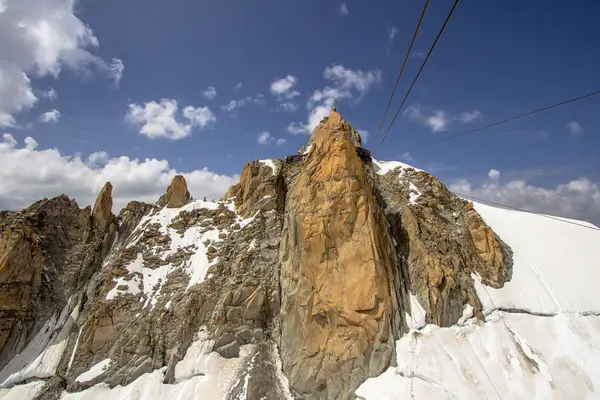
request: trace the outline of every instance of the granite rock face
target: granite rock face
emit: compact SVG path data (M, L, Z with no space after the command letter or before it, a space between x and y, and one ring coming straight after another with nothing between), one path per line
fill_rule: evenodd
M425 172L402 166L386 172L356 153L362 143L358 131L334 111L315 128L303 161L285 163L280 160L256 160L245 164L239 181L217 202L192 200L184 177L176 176L156 205L132 201L115 217L112 213L112 185L106 183L93 208L81 209L66 196L43 200L20 212L0 212L0 387L45 379L40 398L58 398L62 391L78 392L100 383L124 386L159 369L165 385L193 379L194 373L182 374L181 367L203 331L203 349L221 362L240 360L223 390L223 398L264 398L353 399L356 388L369 377L378 375L396 362L394 341L408 332L412 295L427 312L427 321L445 326L455 323L468 303L478 312L482 309L470 276L477 273L487 285L499 287L510 279L511 252L468 204L451 193L440 181ZM88 380L77 377L108 359L104 369Z
M182 175L176 175L171 182L167 189L166 193L159 199L158 204L160 206L165 206L169 208L178 208L183 206L190 201L191 197L187 187L187 183L185 179Z
M82 289L85 283L92 278L109 252L116 232L116 218L99 207L96 219L91 215L89 207L80 209L74 201L63 195L53 199L39 201L23 211L5 214L1 225L0 248L0 311L2 315L0 322L0 367L6 366L13 356L22 351L44 325L64 309L72 296ZM112 204L109 191L103 190L95 204Z
M394 350L394 338L398 338L401 322L399 316L400 303L393 288L398 263L383 212L377 201L365 166L358 156L350 135L351 129L338 113L333 112L314 137L313 145L293 185L289 187L286 205L286 222L281 250L282 267L282 311L285 316L282 321L281 352L284 371L288 377L292 392L302 396L336 399L352 398L357 385L370 376L376 376L389 366Z

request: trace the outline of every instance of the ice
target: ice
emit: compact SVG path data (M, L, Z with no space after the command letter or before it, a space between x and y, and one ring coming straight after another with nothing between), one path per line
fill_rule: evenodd
M411 168L418 172L422 170L419 169L404 163L396 161L377 161L373 157L372 162L375 167L375 172L380 175L384 175L393 170L399 167L403 170L409 169Z
M69 332L78 318L80 308L76 299L72 297L65 306L60 314L54 314L44 325L29 344L20 353L13 357L10 361L0 372L0 387L6 387L18 383L31 378L43 378L53 376L60 361L67 344Z
M312 147L312 145L308 145L302 154L303 154L305 155L309 153Z
M514 262L511 279L500 290L484 286L476 278L476 289L487 314L497 308L520 309L547 314L585 312L600 312L600 297L598 293L598 282L600 282L600 231L595 230L559 221L535 214L504 209L478 203L474 203L475 208L486 222L514 252Z
M409 200L410 204L416 204L416 200L420 197L421 193L417 187L411 182L409 182L409 191L410 189Z
M467 304L457 325L445 329L430 325L404 335L396 344L398 368L390 368L378 377L367 380L355 393L362 398L379 400L407 398L424 399L432 398L441 399L585 399L600 398L600 298L597 294L597 283L600 279L600 232L544 216L474 203L475 208L486 222L513 251L514 259L510 280L500 290L485 286L475 274L475 287L487 317L485 323L473 318L474 310ZM415 330L418 301L411 296L412 315L406 317L411 328Z
M35 398L44 386L45 381L34 381L29 383L12 387L8 389L0 388L0 400L27 400Z
M136 275L128 281L121 277L114 279L116 285L107 293L106 300L110 300L115 298L116 296L124 294L129 293L134 295L140 293L139 285L139 281ZM136 256L138 257L125 267L129 273L136 272L142 273L143 258L141 252ZM117 287L122 285L127 285L129 289L123 290L118 290ZM143 291L146 293L146 290Z
M94 365L87 371L77 376L76 381L81 383L86 382L92 380L97 377L104 373L108 367L110 363L110 358L101 361Z
M406 318L410 330L416 330L421 328L426 325L426 312L420 303L415 295L411 294L410 293L411 315Z
M190 345L183 360L178 363L175 368L175 384L163 384L166 367L144 374L127 386L117 386L111 389L106 384L99 384L77 393L63 393L60 400L128 400L132 399L143 400L165 399L176 400L191 400L200 398L204 400L219 400L225 398L242 366L255 349L255 345L246 345L241 347L239 358L227 359L223 358L217 353L212 351L214 342L208 339L208 335L204 330L200 330L197 340Z
M553 317L542 317L526 314L514 314L495 311L484 324L473 323L461 328L455 327L445 328L429 325L421 331L405 335L397 343L398 368L390 368L382 375L368 380L356 390L357 395L367 400L411 398L474 399L584 399L598 398L600 394L600 369L597 364L600 359L600 317L575 314L563 314Z
M272 159L265 159L263 160L259 160L259 162L265 165L266 165L272 169L273 175L278 175L278 168L275 163Z

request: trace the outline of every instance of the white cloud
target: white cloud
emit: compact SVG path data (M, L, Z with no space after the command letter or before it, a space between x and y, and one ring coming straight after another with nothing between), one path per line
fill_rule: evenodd
M361 140L363 144L367 143L369 139L370 135L370 134L367 130L361 129L357 129L361 137Z
M334 65L325 69L324 74L325 78L334 82L339 90L357 90L361 97L366 94L371 87L381 81L381 72L378 68L364 73L362 70L353 70L340 65Z
M216 118L213 112L207 107L199 107L195 108L191 106L188 106L183 109L183 113L184 117L191 121L192 126L204 127L210 123L216 122Z
M457 116L451 116L447 111L436 109L429 111L418 103L413 103L404 110L403 115L413 121L428 127L433 132L441 132L446 131L453 120L457 120L463 123L470 123L478 120L482 118L482 113L477 110L461 113Z
M229 113L235 113L236 109L248 104L255 104L260 105L264 104L264 94L258 94L254 97L250 96L247 96L241 99L237 100L231 100L228 104L221 106L222 110Z
M341 15L343 16L347 16L349 13L349 11L348 7L346 3L342 3L339 10Z
M413 103L402 113L406 116L411 120L417 122L426 126L430 128L434 132L440 132L445 131L450 123L450 119L445 111L441 110L434 110L430 115L426 115L419 103Z
M215 98L217 95L216 87L210 86L203 92L203 95L207 98L211 100Z
M581 136L584 132L584 130L582 126L576 121L570 121L567 125L567 129L569 133L572 137Z
M271 143L274 139L269 132L261 132L263 133L259 133L257 137L257 142L262 145L267 145Z
M552 188L545 188L529 184L524 180L514 180L506 182L502 182L500 171L492 170L488 174L488 180L479 186L473 185L470 181L463 179L455 182L449 186L452 191L517 208L535 212L589 221L600 226L600 184L583 177L563 184L559 184Z
M234 89L238 90L242 88L241 87L243 86L243 83L242 82L238 82L234 87Z
M189 106L185 107L182 111L183 117L187 119L189 123L178 122L177 115L179 108L176 100L170 99L161 99L159 104L154 101L145 103L142 105L134 104L129 104L129 108L126 117L127 120L135 124L140 128L139 133L146 136L151 139L164 138L175 140L184 138L190 134L192 127L198 126L202 128L212 122L216 122L216 117L208 107L200 107L196 108Z
M328 86L320 90L315 90L307 102L307 106L309 110L309 114L307 123L301 123L295 122L288 125L287 129L291 134L306 133L311 133L324 117L328 116L333 106L335 100L350 100L357 103L365 96L372 86L381 82L381 70L375 69L365 72L361 70L353 70L340 65L332 65L324 70L324 78L332 82L333 87Z
M470 123L478 120L482 118L482 114L479 110L475 110L471 112L464 112L460 114L459 115L459 116L455 118L464 123Z
M88 157L86 164L90 167L92 168L97 167L101 167L105 166L108 162L109 160L109 156L107 152L103 151L96 151L98 152L91 153Z
M299 104L290 102L284 102L279 105L282 110L288 112L294 112L298 110L299 106Z
M40 121L44 123L54 122L54 123L58 122L58 121L61 116L61 114L58 110L54 109L53 110L43 113L40 117Z
M121 59L115 58L113 58L111 63L109 67L112 72L113 78L114 79L116 84L118 85L119 84L123 74L124 69L125 69L124 65Z
M279 98L284 98L291 99L301 94L293 88L297 82L297 78L291 75L287 75L285 78L277 79L271 83L270 88L271 93Z
M390 42L393 41L397 33L399 32L397 28L393 26L389 27L388 27L386 31L387 31L388 38Z
M300 95L299 91L293 89L297 82L297 78L291 75L287 75L286 77L274 80L270 86L270 92L275 96L276 96L279 103L279 108L287 112L294 112L299 108L299 104L289 101Z
M41 96L50 100L51 101L52 101L56 100L57 96L57 94L54 88L51 87L46 90L42 90L39 92L40 96Z
M425 58L425 52L415 51L410 54L409 58Z
M270 133L265 131L266 132L262 132L257 135L257 140L258 144L264 145L268 145L274 143L278 145L282 145L286 143L286 140L282 138L277 139L273 137Z
M133 159L124 156L110 158L106 152L92 153L86 160L77 155L63 155L56 149L37 150L37 144L33 138L26 138L24 147L19 147L15 139L9 134L4 134L3 141L0 141L0 209L21 209L44 197L50 198L64 193L77 200L80 207L92 204L106 181L110 181L114 187L113 194L115 202L113 209L115 213L128 202L132 200L155 202L165 191L173 176L180 173L186 178L190 193L196 198L220 198L230 186L238 181L239 176L220 175L205 168L186 172L178 171L170 167L167 160L149 159Z
M399 160L405 162L409 163L414 162L414 160L410 153L408 152L404 152L399 156Z
M110 64L90 53L89 49L97 48L99 44L91 29L73 13L77 2L72 0L4 0L2 4L3 10L0 14L0 47L2 51L2 59L0 63L0 126L12 126L16 124L15 115L34 106L38 99L34 94L31 79L49 76L54 78L58 77L64 67L85 74L91 74L91 67L116 80L120 79L123 69L123 63L116 59Z
M289 133L294 134L300 134L307 133L307 129L306 125L302 124L303 123L292 122L286 128Z

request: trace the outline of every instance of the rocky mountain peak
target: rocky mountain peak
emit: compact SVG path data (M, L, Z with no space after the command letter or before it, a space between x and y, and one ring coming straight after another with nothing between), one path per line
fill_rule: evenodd
M334 110L330 112L329 116L324 118L315 128L312 133L307 146L312 146L314 143L318 135L332 130L336 130L339 132L344 132L356 147L362 147L362 141L359 132L351 125L347 121L343 119L340 113ZM329 129L324 129L326 125Z
M482 307L473 283L475 274L487 285L500 288L510 277L511 251L468 203L454 195L435 177L403 164L376 162L362 146L359 133L335 110L314 129L307 152L280 160L255 160L245 164L239 180L219 202L192 201L184 177L176 175L156 205L132 201L119 213L119 225L112 223L112 186L108 182L100 192L91 216L89 207L82 210L66 196L38 202L20 213L0 213L0 282L11 296L0 297L0 312L7 316L0 324L0 350L6 365L0 364L0 386L55 376L43 384L43 394L85 390L97 384L134 388L137 380L158 380L151 384L171 389L224 370L213 398L268 398L353 399L359 385L396 364L396 340L429 322L444 326L456 324L467 305L480 317ZM19 359L18 352L31 355L29 360ZM41 367L35 359L46 359Z
M178 208L183 206L189 202L191 198L190 194L187 187L187 183L185 179L182 175L176 175L172 180L167 189L166 193L159 199L158 204L160 206L165 206L168 208Z
M114 218L112 211L113 202L112 197L112 191L113 187L110 182L106 182L99 194L96 200L93 208L92 215L97 225L101 231L105 231L107 227Z

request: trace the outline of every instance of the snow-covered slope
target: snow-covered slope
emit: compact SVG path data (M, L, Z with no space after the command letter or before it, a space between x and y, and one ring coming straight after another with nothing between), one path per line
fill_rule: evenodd
M475 208L487 223L514 251L514 262L511 280L500 289L485 287L475 276L477 293L484 306L485 323L472 318L460 325L444 329L431 325L414 330L397 341L397 367L365 382L356 392L361 398L377 400L410 398L425 399L600 399L600 292L597 285L600 280L600 231L535 214L515 211L474 203ZM593 228L590 223L576 222Z

